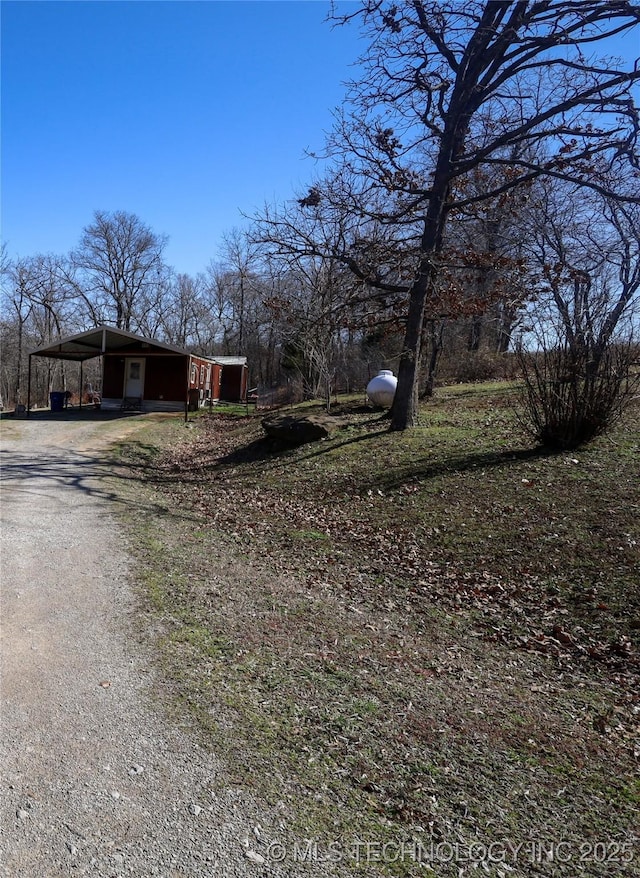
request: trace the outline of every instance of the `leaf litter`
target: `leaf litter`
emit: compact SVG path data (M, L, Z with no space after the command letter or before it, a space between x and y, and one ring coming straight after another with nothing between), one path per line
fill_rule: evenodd
M527 447L513 425L509 401L497 393L487 427L485 397L449 391L424 413L424 425L409 436L390 435L378 415L345 403L337 412L341 427L330 440L294 449L273 448L263 437L258 419L215 415L198 418L187 435L143 459L130 448L128 461L169 510L189 510L186 525L162 518L153 527L166 579L160 644L177 693L216 747L224 749L236 776L260 788L269 800L286 802L301 835L343 839L353 832L381 839L556 842L567 839L575 853L596 839L613 845L637 842L640 697L638 559L638 410L612 438L600 440L577 458L543 455ZM539 875L624 874L629 863L590 860L583 870L577 854L568 864L552 860L537 865ZM424 874L418 864L383 862L372 874ZM438 862L438 875L473 874L479 863ZM525 862L518 862L509 874L531 874ZM498 864L483 862L482 867L497 875Z

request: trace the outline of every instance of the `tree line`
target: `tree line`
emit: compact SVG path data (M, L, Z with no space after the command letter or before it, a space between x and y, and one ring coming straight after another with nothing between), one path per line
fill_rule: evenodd
M241 353L249 357L253 382L265 388L294 387L301 393L329 398L335 389L358 389L381 366L393 367L399 378L390 427L400 431L416 423L419 396L432 394L437 376L458 379L506 374L518 367L528 388L529 422L540 440L550 441L549 420L571 418L570 409L582 405L580 424L571 428L587 438L599 432L603 396L615 401L609 418L631 391L637 323L640 213L638 144L639 116L632 95L640 69L605 55L606 40L628 33L640 23L640 7L630 2L472 0L468 3L365 0L347 14L333 17L334 26L360 27L368 47L327 140L322 174L294 198L255 211L243 229L226 235L219 258L194 277L174 272L163 260L166 240L133 214L96 212L72 254L7 260L3 268L2 395L16 400L21 392L25 347L101 322L208 353Z
M26 402L28 352L61 337L104 323L130 332L183 347L204 355L247 355L252 381L267 393L285 387L291 395L313 396L325 392L323 381L342 389L356 388L385 358L384 350L366 351L367 330L347 329L344 315L331 319L330 310L339 308L346 281L320 260L303 261L296 267L275 266L255 245L247 231L231 230L223 241L220 258L195 275L176 272L164 259L167 237L158 234L132 213L96 211L92 221L82 231L78 246L69 255L40 254L11 260L5 250L2 268L2 291L0 395L7 406ZM33 382L39 403L46 404L50 390L62 388L72 368L60 361L44 362L35 359Z

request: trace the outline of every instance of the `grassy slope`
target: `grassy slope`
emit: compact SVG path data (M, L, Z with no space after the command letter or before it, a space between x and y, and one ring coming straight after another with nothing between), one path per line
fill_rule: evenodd
M615 434L578 453L544 456L531 449L515 428L508 386L447 388L424 411L422 427L405 434L389 434L380 415L344 405L337 410L342 426L329 441L275 454L265 445L258 419L218 415L197 420L189 431L174 423L143 446L123 448L123 493L149 512L137 516L133 551L140 555L147 630L156 637L159 657L181 712L186 707L214 748L225 757L235 781L253 786L271 803L285 802L297 836L320 839L462 842L568 842L569 863L542 863L539 874L637 875L639 860L625 864L614 843L630 842L639 823L638 646L640 624L638 408ZM424 874L410 859L369 865L372 874ZM516 875L534 874L528 847L509 862ZM447 861L433 864L438 875L455 875L469 863ZM594 860L585 846L595 841L613 844ZM488 863L492 875L504 867Z

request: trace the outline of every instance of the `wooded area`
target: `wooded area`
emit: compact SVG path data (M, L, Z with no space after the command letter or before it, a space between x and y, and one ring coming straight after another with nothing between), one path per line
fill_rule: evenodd
M639 117L632 95L640 73L606 56L604 40L639 26L640 7L628 2L546 2L394 3L366 0L351 14L333 19L336 26L359 26L369 41L360 79L350 86L327 141L322 174L298 197L257 210L242 230L230 229L216 258L194 276L176 272L164 259L167 239L132 213L96 211L72 252L3 259L0 392L7 407L25 400L26 352L60 336L103 323L207 354L239 354L248 356L252 383L277 398L330 397L336 391L361 390L380 367L392 368L399 380L390 426L400 431L415 424L419 396L431 396L436 382L525 375L533 434L547 442L549 419L572 417L578 404L595 434L632 390L640 279ZM64 365L44 365L35 377L41 398L65 384Z

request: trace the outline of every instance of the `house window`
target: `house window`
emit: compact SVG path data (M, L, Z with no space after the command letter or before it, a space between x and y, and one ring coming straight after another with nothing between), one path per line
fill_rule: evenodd
M195 385L197 382L197 366L194 362L191 365L191 373L190 382Z
M200 385L204 387L205 379L205 364L201 365L200 374Z

